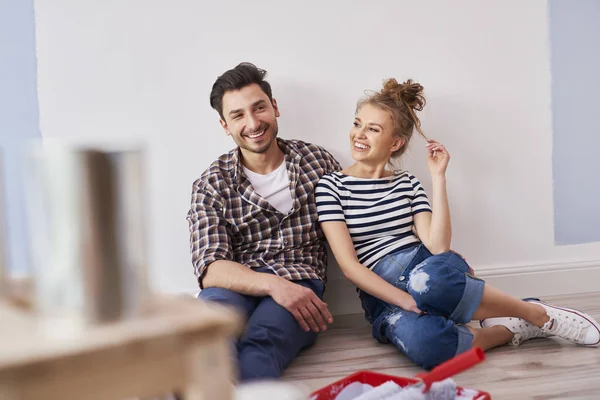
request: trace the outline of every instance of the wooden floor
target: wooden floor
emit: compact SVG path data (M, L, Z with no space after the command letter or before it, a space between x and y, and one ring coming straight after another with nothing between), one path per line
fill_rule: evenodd
M485 362L453 378L458 385L489 392L494 400L503 399L600 399L600 347L594 348L579 347L561 339L550 338L532 340L522 343L519 347L505 346L487 352ZM378 344L370 335L370 328L361 315L338 316L328 331L320 335L317 343L310 349L303 351L285 372L284 379L298 385L309 393L359 370L369 370L397 376L411 377L421 371L391 345ZM600 292L595 293L545 298L546 303L581 309L600 321Z

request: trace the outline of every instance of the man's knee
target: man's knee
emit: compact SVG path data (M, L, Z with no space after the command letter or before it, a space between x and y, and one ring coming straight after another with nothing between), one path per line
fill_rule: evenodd
M284 331L280 331L271 327L250 327L238 344L239 358L240 380L245 381L256 379L279 378L283 371L296 356L301 349L315 342L317 334L313 332L307 333L301 337L295 336L288 336Z
M247 380L257 378L277 378L296 356L300 350L313 344L316 340L317 334L313 332L305 332L289 312L269 298L265 298L249 320L246 331L238 344L241 380Z
M286 365L286 360L285 353L289 352L285 339L273 328L261 326L249 326L238 345L240 370L240 380L245 381L253 379L257 379L278 378L281 374Z
M205 301L214 302L226 306L235 308L238 311L243 313L247 318L254 308L254 299L249 296L245 296L233 291L227 289L215 287L210 287L202 290L198 296L198 299Z
M228 304L229 303L234 303L239 300L242 296L238 293L234 292L230 290L216 287L210 287L201 290L198 296L198 298L202 300Z

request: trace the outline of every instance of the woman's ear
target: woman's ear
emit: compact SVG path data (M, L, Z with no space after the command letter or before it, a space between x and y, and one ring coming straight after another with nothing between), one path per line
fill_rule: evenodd
M391 148L391 151L394 152L398 150L403 147L406 141L404 138L397 138L394 142Z

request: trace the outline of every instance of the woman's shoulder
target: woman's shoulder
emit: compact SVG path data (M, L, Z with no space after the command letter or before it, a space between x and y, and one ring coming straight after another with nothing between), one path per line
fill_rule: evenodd
M401 170L394 170L394 177L397 178L402 178L407 179L412 181L414 180L418 180L418 178L412 173L408 170L403 169Z
M317 186L321 186L336 187L340 185L341 179L344 175L339 172L341 171L334 171L325 174L320 178L318 183Z
M396 170L392 170L392 172L391 179L396 180L401 180L405 179L410 180L414 178L414 176L410 171L403 169L394 169Z
M337 180L344 176L342 172L343 171L333 171L322 175L322 176L320 179L321 181L326 180L330 181Z

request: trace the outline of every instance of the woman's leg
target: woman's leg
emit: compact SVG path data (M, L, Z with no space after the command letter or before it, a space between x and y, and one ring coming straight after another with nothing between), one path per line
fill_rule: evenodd
M478 329L463 325L458 325L442 316L420 315L399 309L388 313L387 312L374 335L379 341L392 343L397 349L421 367L426 369L430 369L451 358L474 347L479 347L485 351L511 342L516 340L520 341L528 339L525 331L518 326L513 327L514 332L501 325Z
M429 314L442 316L455 322L461 324L467 323L473 319L473 315L479 307L484 291L485 281L468 275L469 267L460 256L451 252L431 256L419 264L412 270L408 280L407 290L414 299L418 307Z
M521 303L523 303L544 309L546 322L540 326L538 321L537 323L524 317L517 318L513 317L493 317L481 320L482 326L503 325L510 329L510 326L518 323L527 326L530 322L537 331L530 331L528 327L525 332L523 341L530 337L527 336L538 337L558 336L579 345L590 346L596 346L600 345L600 324L589 315L580 311L563 307L559 307L545 303L537 299L516 300L512 298L510 303L517 303L516 311L508 310L507 313L513 315L519 312L528 312L524 310ZM506 296L498 290L490 287L491 297L494 301ZM488 311L483 303L483 314ZM516 344L521 341L515 333L517 340Z
M487 284L485 284L480 304L473 315L471 319L480 320L496 317L515 317L524 319L541 328L550 319L544 307L538 304L530 303L513 297Z
M501 346L511 342L516 335L506 327L501 325L497 325L491 327L478 329L466 326L468 330L472 333L473 337L472 347L479 347L485 351L486 351L495 347Z
M431 313L442 315L459 323L465 323L473 319L478 320L496 317L518 317L529 321L538 327L542 327L550 319L542 306L517 299L487 284L481 280L467 275L469 268L463 258L453 253L443 253L430 257L416 267L411 273L408 285L408 290L415 300L420 308Z
M580 311L546 304L536 299L530 299L526 301L515 298L497 289L486 284L484 288L483 295L479 306L473 315L472 319L481 320L488 324L496 324L508 327L516 323L508 317L515 317L523 320L522 324L532 324L540 330L536 332L526 330L525 336L539 337L556 335L579 345L596 346L600 345L600 324L589 315ZM518 334L515 345L520 342Z
M416 267L411 273L408 285L408 290L415 300L419 308L432 314L444 316L458 323L466 323L473 319L484 320L496 319L498 317L511 317L520 318L540 329L542 332L535 332L532 337L539 337L556 335L580 345L595 346L600 345L600 324L587 314L580 311L546 304L536 299L520 300L486 284L481 280L470 275L468 266L462 257L450 252L431 256ZM493 325L503 325L516 334L507 324L513 324L505 319L492 321ZM528 332L525 336L532 336Z
M441 316L425 315L420 315L397 308L381 316L382 320L375 323L373 335L380 341L392 343L397 349L422 368L430 369L448 360L461 353L471 349L474 335L464 326L459 326L453 322Z

